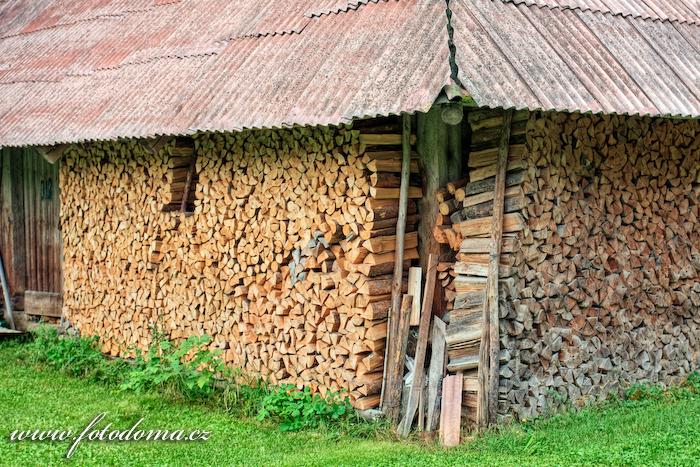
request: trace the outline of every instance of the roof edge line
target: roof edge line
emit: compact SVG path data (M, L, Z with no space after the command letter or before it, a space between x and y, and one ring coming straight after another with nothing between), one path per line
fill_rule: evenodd
M690 20L677 18L663 18L647 16L646 18L643 14L637 14L629 12L616 12L588 6L584 7L580 6L562 5L552 5L533 3L529 3L524 1L518 2L511 0L500 0L505 4L512 4L516 6L523 3L527 8L535 7L540 9L579 12L583 13L588 12L596 14L607 15L615 17L638 19L643 21L664 22L689 25L700 26L700 22L694 20Z
M456 45L454 41L454 29L452 25L452 15L453 13L450 7L450 0L445 0L445 5L446 25L448 36L449 62L450 70L450 79L465 91L466 89L459 79L459 68L456 59Z

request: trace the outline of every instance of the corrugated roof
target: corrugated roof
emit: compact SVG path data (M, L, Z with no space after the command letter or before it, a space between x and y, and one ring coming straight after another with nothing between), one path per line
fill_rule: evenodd
M318 16L335 13L344 12L355 9L361 5L371 2L376 3L383 0L327 0L319 2L312 8L306 12L306 16Z
M43 2L43 9L28 0L0 3L0 17L9 17L0 30L0 145L41 145L88 140L192 133L197 131L344 123L354 118L427 110L450 79L447 21L444 3L412 0L395 1L259 0L136 1L82 0L75 2Z
M590 9L541 8L537 5L528 6L525 2L494 0L452 0L450 4L459 79L473 99L481 106L553 110L679 116L700 116L700 54L697 47L700 29L697 25L655 21L594 11ZM645 3L661 5L661 0ZM615 0L606 0L605 4L612 4Z
M700 2L696 0L501 0L506 3L523 4L529 6L535 5L541 7L564 9L576 9L582 11L609 13L614 15L629 16L636 18L664 21L676 21L684 23L696 24L700 23Z
M344 123L358 118L427 110L451 77L445 2L435 0L0 0L0 145L28 145L255 128ZM450 0L457 77L478 106L700 117L700 27L692 0Z

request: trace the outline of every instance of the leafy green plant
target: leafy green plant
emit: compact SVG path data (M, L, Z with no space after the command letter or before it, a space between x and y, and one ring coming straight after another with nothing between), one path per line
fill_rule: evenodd
M215 392L216 376L225 373L225 365L219 357L219 353L210 351L205 346L211 342L210 336L191 336L176 346L161 334L155 332L153 343L145 354L138 352L133 366L120 387L123 390L139 392L156 389L173 389L179 394L188 399L198 399L210 397Z
M323 425L337 436L379 437L389 433L389 425L365 421L353 411L347 399L339 394L330 394L325 397L311 393L310 389L298 390L293 386L269 386L265 381L236 369L226 368L218 351L211 352L207 347L211 340L208 336L192 337L176 344L154 328L152 343L145 352L137 351L135 360L113 359L101 354L98 339L93 337L72 337L59 335L55 327L43 326L33 331L30 343L12 343L15 357L29 363L39 364L85 380L118 386L124 392L144 393L151 391L166 393L176 397L220 407L233 416L256 417L260 420L271 420L278 423L282 431L291 431Z
M110 361L100 352L96 337L74 337L60 336L56 328L49 326L39 326L32 333L33 340L28 347L28 354L31 361L48 365L71 376L79 377L95 381L110 382L118 381L123 372L124 362L116 360Z
M305 428L314 428L325 422L337 421L346 416L350 413L350 405L347 399L339 394L330 394L324 397L317 393L312 393L307 386L302 391L291 385L282 385L270 389L270 391L264 398L257 416L258 420L272 419L278 421L282 431L295 431Z

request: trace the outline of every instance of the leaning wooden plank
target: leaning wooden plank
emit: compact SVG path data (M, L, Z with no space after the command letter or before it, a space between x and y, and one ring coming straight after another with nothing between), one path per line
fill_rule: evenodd
M62 311L62 299L61 294L57 293L30 291L25 291L25 313L28 315L53 317L60 318Z
M459 374L446 376L443 381L443 388L440 427L440 441L443 446L448 447L457 446L460 442L461 414L463 377L461 373L457 373Z
M489 275L487 279L487 302L489 309L489 337L490 341L489 350L489 386L488 401L489 423L495 423L497 415L499 377L500 369L499 357L500 349L499 322L499 260L501 252L501 242L505 221L504 217L505 205L506 171L508 171L509 145L513 112L509 110L504 116L503 128L499 148L498 164L495 182L495 195L493 209L492 246L491 257L489 265Z
M403 379L410 328L410 314L408 310L412 307L414 297L410 295L404 295L402 302L402 311L401 318L399 322L398 355L398 366L401 370L399 371L398 376L394 381L396 391L398 392L397 401L399 409L398 414L400 416L401 398L404 392L404 381ZM397 427L398 419L393 421L393 426Z
M495 380L497 386L499 372L496 366L498 362L499 337L498 292L499 262L502 232L506 230L504 225L506 221L503 215L503 206L505 187L507 183L505 179L511 126L512 110L504 114L503 128L499 147L498 170L494 182L495 195L493 215L491 220L490 230L492 242L492 258L489 265L489 273L487 277L486 298L483 310L483 321L484 329L480 348L479 361L479 389L477 409L477 420L479 427L484 428L495 416L491 409L496 407L496 401L491 401L492 395L491 383ZM495 359L493 359L494 353L492 346L495 346ZM496 400L498 395L496 387ZM493 311L495 305L495 316Z
M426 427L426 431L431 432L435 430L438 421L439 407L439 396L445 365L445 345L446 325L440 318L435 317L433 323L431 346L431 357L428 376L427 414Z
M410 314L413 297L410 295L404 295L402 300L396 329L395 342L395 350L392 357L394 359L387 367L387 372L391 374L386 378L392 382L388 389L389 392L386 397L385 411L393 426L397 426L400 417L401 397L403 390L403 375L404 371L406 350L408 338ZM389 406L390 403L395 405Z
M398 419L400 411L399 403L396 399L397 393L391 389L387 392L386 388L393 388L397 385L395 380L402 372L403 368L397 368L399 342L398 341L402 287L404 253L405 245L405 232L409 191L409 181L410 173L409 169L411 153L410 135L411 131L411 120L409 114L404 114L402 120L402 133L398 142L402 145L402 164L398 214L397 218L394 253L394 268L391 287L391 305L388 318L388 329L384 373L385 380L382 389L382 408L391 420ZM395 365L387 368L386 364Z
M409 269L408 282L408 295L413 296L410 320L410 326L418 326L420 321L421 297L422 269L418 267L412 267Z
M406 413L398 428L398 434L404 437L408 436L417 410L420 394L422 390L424 378L424 367L432 310L436 279L437 267L437 257L431 253L428 258L428 262L419 329L418 341L416 347L414 375L407 404Z

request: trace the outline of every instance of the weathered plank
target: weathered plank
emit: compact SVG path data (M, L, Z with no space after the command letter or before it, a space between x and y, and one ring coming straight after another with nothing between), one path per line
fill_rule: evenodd
M440 318L434 317L431 342L431 357L428 376L427 414L426 431L430 432L434 431L438 423L439 405L440 400L439 395L445 368L446 325Z
M62 311L62 299L61 294L50 292L26 291L25 294L25 313L29 315L38 316L42 316L60 318Z
M457 446L460 442L461 415L462 397L463 375L459 373L455 375L450 375L444 378L443 383L442 403L440 425L440 441L443 446L448 447Z

